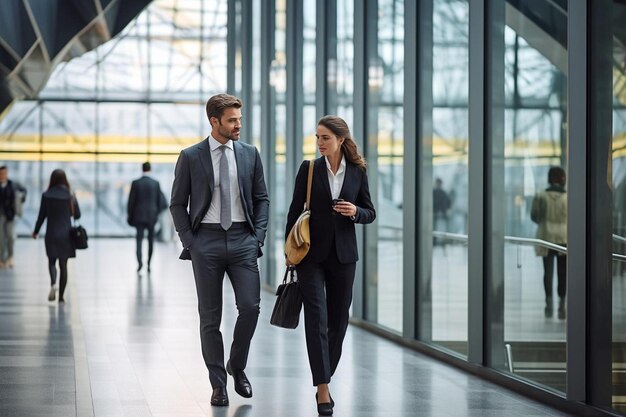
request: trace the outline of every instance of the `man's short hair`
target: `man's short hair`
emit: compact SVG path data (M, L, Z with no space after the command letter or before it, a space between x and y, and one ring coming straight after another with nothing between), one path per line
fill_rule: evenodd
M1 167L0 165L0 170L6 170L8 169L6 165L2 165Z
M207 102L206 106L206 110L207 116L210 122L211 117L215 117L220 121L226 108L234 108L240 109L243 105L242 101L238 98L234 96L227 94L218 94L211 97Z
M142 165L142 170L143 172L147 172L151 171L151 166L150 162L144 162Z

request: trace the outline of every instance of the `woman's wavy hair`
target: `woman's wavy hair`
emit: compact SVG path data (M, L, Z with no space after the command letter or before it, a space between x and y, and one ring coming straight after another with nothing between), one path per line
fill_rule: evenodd
M48 190L49 190L54 187L59 185L63 185L70 189L70 186L68 181L66 175L65 171L61 169L55 169L51 174Z
M337 137L344 139L341 146L347 161L355 165L361 169L365 170L367 165L365 158L359 153L357 145L353 138L352 138L350 130L346 122L340 117L332 115L326 115L319 119L318 124L330 129Z

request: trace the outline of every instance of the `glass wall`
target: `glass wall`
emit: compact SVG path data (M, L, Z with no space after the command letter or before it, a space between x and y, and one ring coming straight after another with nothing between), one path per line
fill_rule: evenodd
M18 103L0 123L0 157L8 162L12 179L25 184L29 190L23 216L17 223L17 234L30 235L36 218L41 194L47 187L51 171L56 168L64 168L80 203L83 216L81 221L93 236L128 236L135 233L126 223L126 205L130 182L141 175L141 163L149 159L153 164L153 176L160 181L164 193L169 194L173 176L174 163L181 149L208 135L210 128L205 115L204 104L210 95L226 90L226 46L227 0L205 0L183 1L156 0L118 36L96 49L57 67L40 96L39 102L27 101ZM161 238L168 239L173 235L169 213L164 213L157 229Z
M271 261L275 266L273 270L277 271L271 279L275 282L283 276L279 276L285 268L284 245L284 239L285 221L292 190L287 190L285 181L286 175L286 146L287 124L286 116L287 112L286 103L286 28L286 0L275 0L274 54L270 71L270 84L274 100L272 127L274 131L273 147L275 151L273 173L269 186L272 191L271 198L272 204L270 205L272 216L270 223L275 250Z
M302 151L304 159L316 158L316 148L315 132L317 120L316 113L316 65L317 61L316 46L316 0L304 0L303 5L303 20L304 24L303 31L303 99L302 122Z
M491 346L491 366L505 370L561 392L565 392L566 364L566 248L567 244L566 141L566 92L567 44L561 33L567 33L567 15L557 10L542 15L532 8L532 2L520 2L514 7L505 7L508 3L503 0L492 2L492 44L491 91L492 118L490 151L491 155L491 221L490 242L492 261L489 291ZM539 23L543 30L537 31Z
M377 282L378 323L397 332L402 332L403 280L403 260L402 256L403 226L402 222L404 145L403 129L404 67L404 0L378 0L377 44L377 58L370 61L368 85L373 105L367 109L372 112L377 123L367 125L376 129L371 132L376 136L375 144L369 142L367 151L370 180L378 181L372 190L377 190L374 200L378 214L376 222L370 228L377 228ZM375 235L369 234L368 240ZM366 228L366 233L372 231Z
M246 123L251 123L252 143L260 150L262 142L261 109L261 65L262 60L261 56L262 42L261 19L257 17L262 15L261 10L261 2L256 0L253 4L252 16L258 16L252 19L252 69L251 73L252 85L252 120Z
M430 163L425 163L422 181L423 199L429 202L430 212L422 214L432 219L433 238L423 242L424 254L430 252L431 262L431 315L432 342L465 355L467 351L468 307L468 248L467 244L468 222L468 92L469 3L465 0L433 0L432 90L422 92L431 95L424 101L433 103L431 117L432 132L422 144L424 159L430 157Z
M354 0L337 0L336 27L336 51L331 51L331 56L328 62L328 83L330 102L330 111L335 112L347 122L348 126L354 126L353 122L354 78Z
M624 367L626 355L626 31L622 28L626 26L626 4L614 1L613 6L613 13L616 17L613 22L613 72L613 131L612 154L614 200L613 201L613 250L614 254L612 265L613 280L612 297L612 356L613 364L612 381L613 387L612 398L613 408L626 415L626 379L624 375Z

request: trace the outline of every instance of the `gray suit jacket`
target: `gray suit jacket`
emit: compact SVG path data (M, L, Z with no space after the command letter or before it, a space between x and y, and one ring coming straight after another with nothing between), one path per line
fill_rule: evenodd
M210 206L214 187L214 175L209 143L206 139L201 142L181 151L176 166L170 204L170 209L175 227L184 248L179 259L191 259L188 249L192 246L199 227ZM260 250L265 239L269 214L269 201L260 156L255 147L238 141L233 141L234 150L237 166L239 189L247 223L259 242L259 256L263 255Z

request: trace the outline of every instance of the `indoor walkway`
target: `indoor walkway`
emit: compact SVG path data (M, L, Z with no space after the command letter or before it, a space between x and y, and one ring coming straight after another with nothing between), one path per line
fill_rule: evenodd
M312 417L317 415L306 355L302 324L297 330L279 329L268 324L274 297L272 293L262 293L261 313L246 372L253 385L254 397L246 400L236 394L229 379L230 408L216 408L209 405L211 390L200 350L195 288L190 262L178 261L179 246L173 243L156 245L151 275L135 273L134 239L92 239L88 250L78 252L78 258L70 261L69 282L64 305L47 301L49 282L43 240L17 239L15 268L0 270L0 416L193 417ZM345 342L342 361L331 385L337 417L478 416L561 416L566 415L408 349L351 326ZM236 312L230 284L226 284L223 327L225 346L229 345Z

